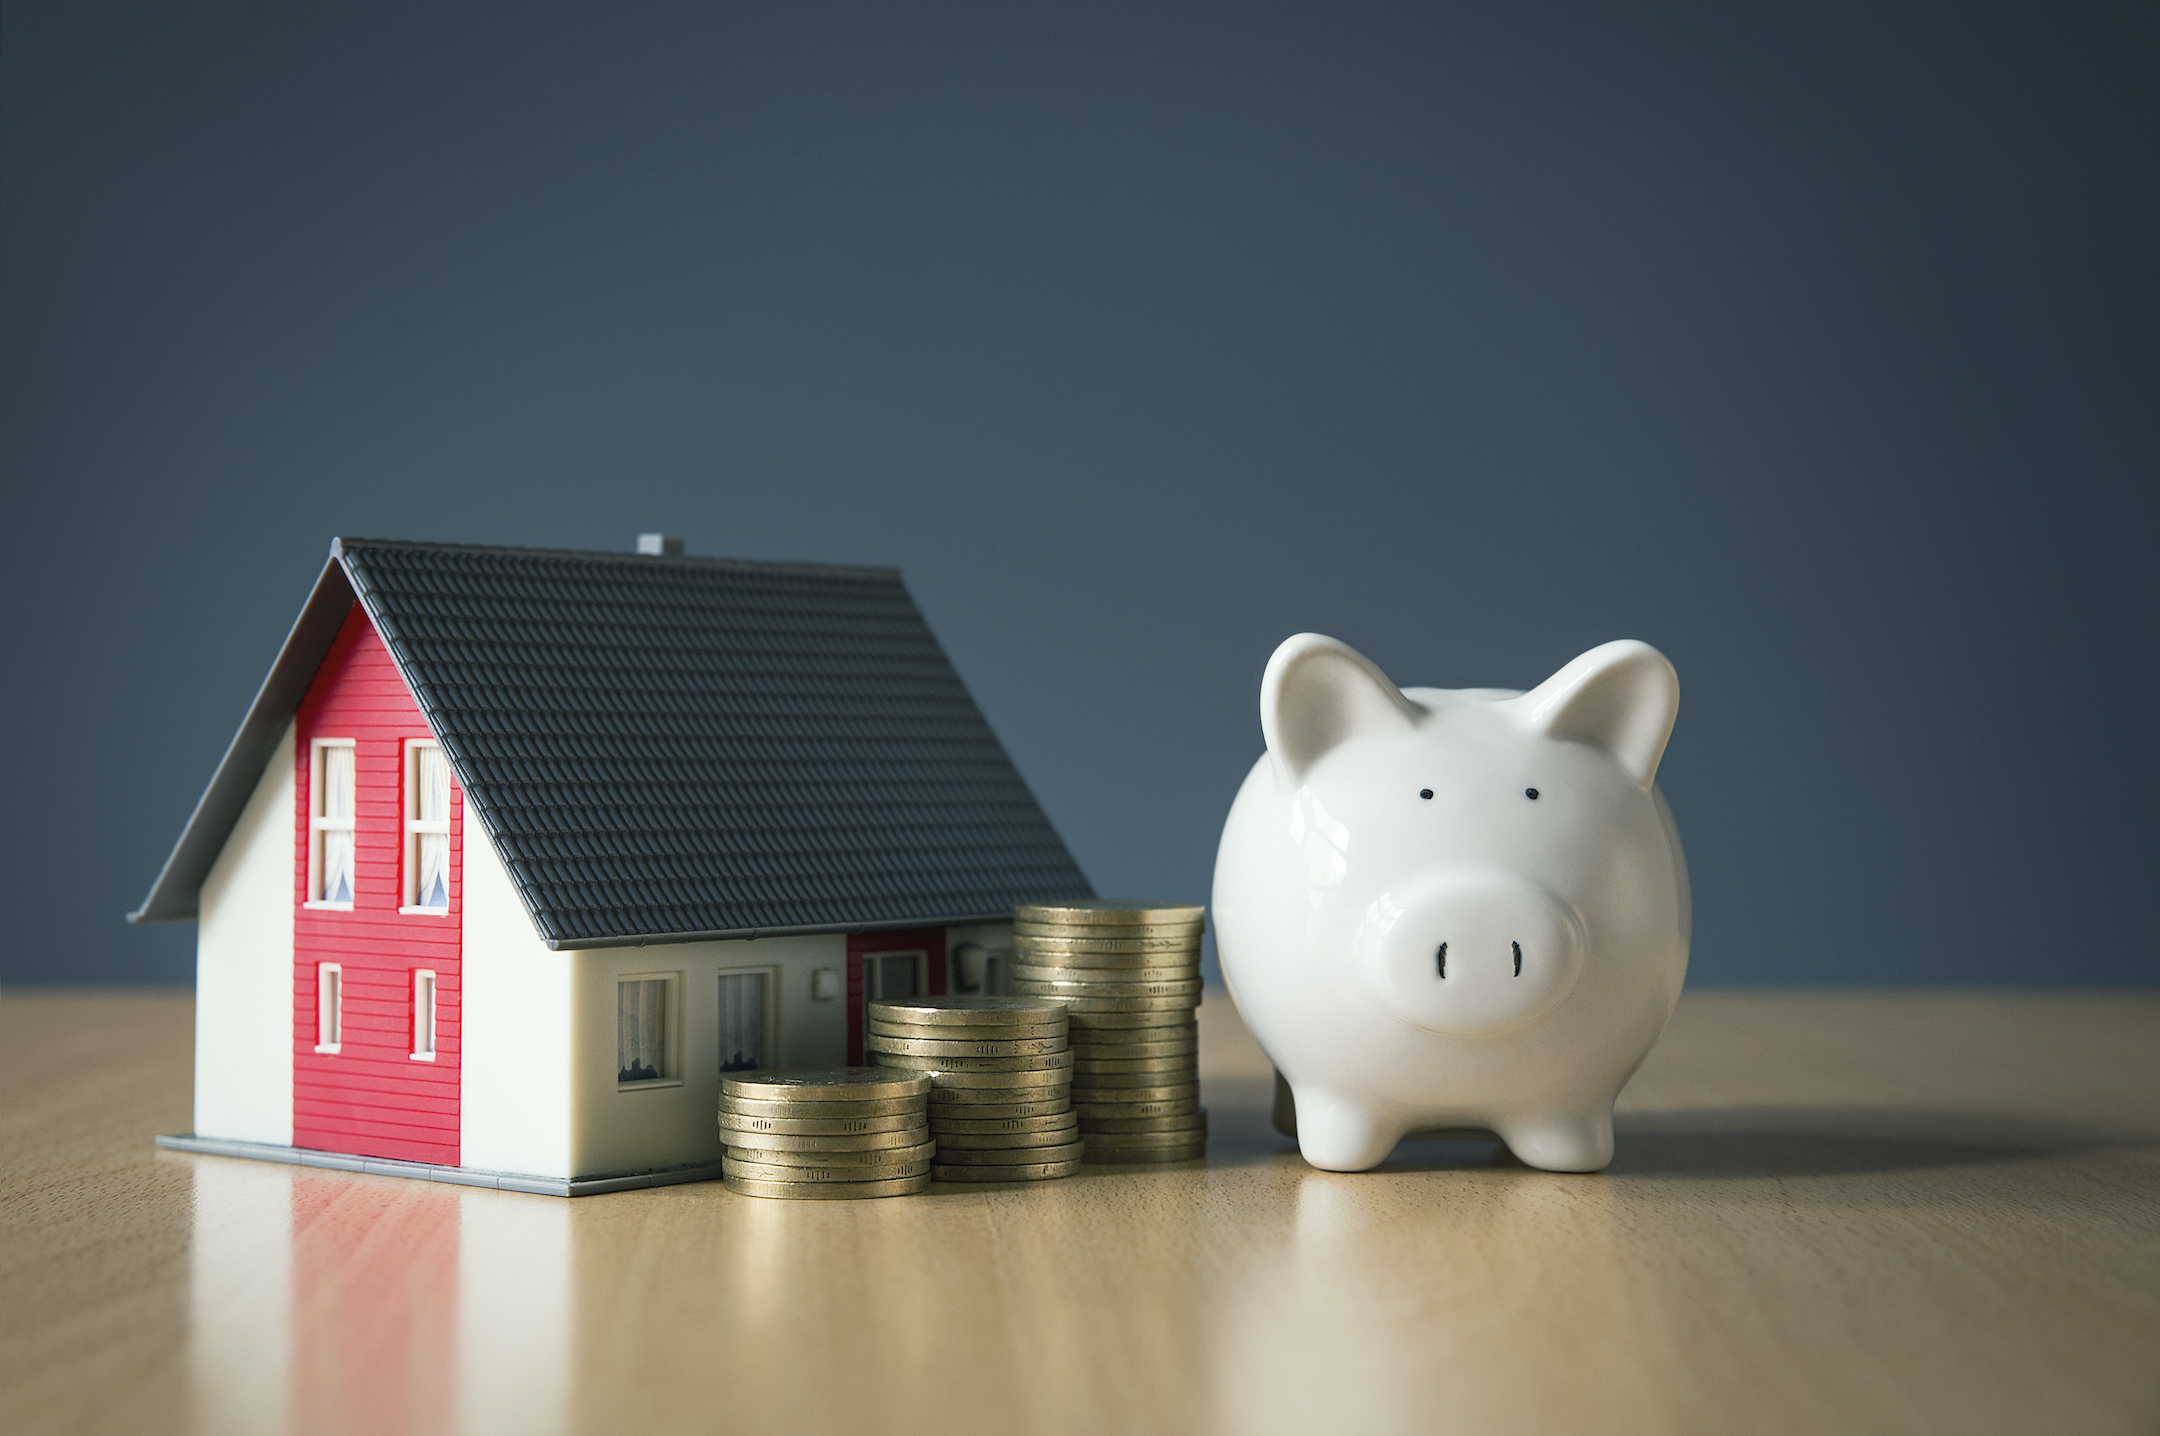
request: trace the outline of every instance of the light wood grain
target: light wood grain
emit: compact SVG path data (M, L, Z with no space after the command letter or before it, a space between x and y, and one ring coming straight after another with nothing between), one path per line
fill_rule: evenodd
M1268 1127L1269 1069L1219 992L1203 1010L1203 1069L1215 1134L1207 1164L871 1203L795 1204L739 1198L710 1183L567 1201L152 1151L151 1134L187 1129L190 1006L183 997L5 995L0 1013L0 1409L16 1431L1020 1432L1909 1432L2152 1432L2160 1419L2160 1000L2148 996L1692 994L1624 1099L1616 1165L1592 1178L1533 1173L1480 1143L1408 1143L1380 1172L1313 1172Z

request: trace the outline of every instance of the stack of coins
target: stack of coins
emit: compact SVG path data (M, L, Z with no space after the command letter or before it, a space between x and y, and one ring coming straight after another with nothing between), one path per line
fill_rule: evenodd
M1205 909L1198 905L1104 901L1022 903L1015 911L1015 992L1058 1000L1067 1010L1074 1064L1071 1094L1090 1162L1142 1163L1180 1161L1205 1155L1206 1114L1199 1104L1196 1009L1200 1001L1200 943Z
M844 1199L906 1195L928 1189L934 1147L928 1125L929 1080L920 1076L870 1066L813 1071L749 1072L722 1077L718 1119L724 1147L723 1182L728 1189L752 1196L800 1199Z
M904 1069L925 1075L931 1081L929 1123L937 1148L931 1173L940 1181L1011 1182L1069 1176L1078 1170L1083 1147L1067 1093L1074 1059L1066 1047L1067 1019L1059 1004L1038 999L1003 997L934 997L870 1002L866 1046L870 1059L886 1069Z

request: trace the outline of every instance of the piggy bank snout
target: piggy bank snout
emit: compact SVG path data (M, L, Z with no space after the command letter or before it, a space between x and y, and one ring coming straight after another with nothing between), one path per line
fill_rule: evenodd
M1394 1011L1422 1028L1449 1035L1470 1036L1508 1031L1531 1023L1557 1005L1574 985L1582 969L1585 944L1579 919L1562 899L1535 882L1508 873L1471 871L1433 874L1397 887L1371 905L1357 942L1366 979Z

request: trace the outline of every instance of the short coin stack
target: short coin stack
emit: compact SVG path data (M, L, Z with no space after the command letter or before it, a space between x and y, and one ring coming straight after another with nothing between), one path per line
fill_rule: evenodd
M939 1181L1012 1182L1070 1176L1078 1170L1083 1149L1068 1094L1073 1059L1066 1046L1067 1019L1059 1004L1039 999L996 997L933 997L870 1002L866 1046L869 1058L884 1070L904 1069L925 1075L931 1083L929 1123L937 1148L931 1172Z
M1024 903L1015 909L1015 993L1060 1001L1069 1015L1069 1039L1074 1055L1071 1096L1090 1162L1145 1163L1187 1160L1205 1155L1207 1125L1199 1102L1196 1010L1200 1001L1199 950L1205 910L1199 905L1098 901Z
M728 1189L747 1195L799 1199L869 1198L917 1193L928 1189L934 1148L928 1125L929 1081L924 1077L873 1067L850 1067L826 1070L741 1073L722 1077L718 1119L724 1147L723 1182Z

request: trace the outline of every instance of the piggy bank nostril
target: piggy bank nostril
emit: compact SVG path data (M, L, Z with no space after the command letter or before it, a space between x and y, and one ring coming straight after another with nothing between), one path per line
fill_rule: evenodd
M1512 942L1514 965L1513 976L1520 977L1522 969L1522 950L1519 942Z
M1437 956L1438 975L1443 981L1446 977L1446 963L1448 944L1444 942L1439 945Z

